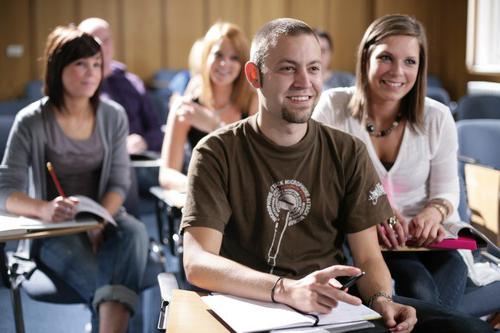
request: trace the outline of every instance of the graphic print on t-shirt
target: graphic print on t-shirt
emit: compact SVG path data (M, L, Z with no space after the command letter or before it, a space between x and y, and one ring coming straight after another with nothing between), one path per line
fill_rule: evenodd
M273 184L270 188L267 199L267 207L268 213L275 225L273 239L269 248L267 262L271 266L270 273L273 273L282 240L287 228L300 222L306 218L311 208L311 201L309 192L303 184L295 180L282 180Z

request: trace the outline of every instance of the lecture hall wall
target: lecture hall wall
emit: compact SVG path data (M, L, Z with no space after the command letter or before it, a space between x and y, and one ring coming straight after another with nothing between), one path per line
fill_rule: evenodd
M467 0L242 0L0 0L0 101L20 97L27 82L42 77L41 59L47 34L57 25L78 22L87 17L94 16L102 17L110 22L115 39L117 59L126 63L130 69L149 83L154 72L160 68L187 68L187 56L192 42L203 35L207 28L218 19L231 21L241 26L250 38L259 26L270 19L287 16L301 19L313 26L324 28L334 36L336 48L332 64L333 68L354 72L356 47L365 29L374 18L391 13L404 13L414 15L426 26L430 46L429 63L430 72L439 76L454 100L465 94L465 87L468 80L491 80L500 82L500 76L480 76L469 74L465 65ZM21 44L25 53L19 58L6 57L6 46L12 44Z

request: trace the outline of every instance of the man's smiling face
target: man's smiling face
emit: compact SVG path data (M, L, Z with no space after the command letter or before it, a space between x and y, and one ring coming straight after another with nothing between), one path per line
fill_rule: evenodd
M262 102L263 111L280 118L290 123L304 123L308 121L321 93L322 86L321 65L321 49L318 41L313 34L300 34L302 35L281 37L277 42L276 46L269 49L262 68L262 77L261 88L259 92Z

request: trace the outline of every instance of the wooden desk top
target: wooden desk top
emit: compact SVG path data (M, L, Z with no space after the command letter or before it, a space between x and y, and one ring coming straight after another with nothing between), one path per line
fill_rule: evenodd
M168 309L168 319L166 332L171 333L197 333L201 332L220 333L229 333L231 331L215 318L209 311L209 309L201 299L199 295L195 292L183 290L173 290L172 299Z
M166 190L159 186L155 186L150 188L150 192L160 200L164 201L166 203L171 207L174 207L180 209L184 206L186 199L186 193L181 192L174 190Z
M96 224L90 225L86 225L79 227L64 228L58 229L53 229L43 230L21 234L4 236L0 236L0 242L3 242L13 240L20 240L27 239L42 238L60 236L79 233L98 228L102 228L102 224L96 222Z

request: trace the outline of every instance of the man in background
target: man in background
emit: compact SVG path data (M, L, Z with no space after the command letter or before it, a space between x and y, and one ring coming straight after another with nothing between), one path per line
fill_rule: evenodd
M146 94L146 90L143 81L137 76L127 71L125 64L113 60L114 46L111 31L108 22L100 18L87 18L78 25L79 29L100 39L103 57L104 77L101 90L102 95L111 99L123 106L127 114L129 122L129 135L127 139L127 149L130 154L141 154L147 150L158 152L161 150L161 146L163 139L163 135L161 131L158 112L154 109L150 100Z
M330 68L331 61L334 51L334 45L333 40L329 34L326 30L314 29L315 34L318 36L321 48L321 60L323 80L323 90L340 87L347 87L354 86L356 79L354 75L348 72L340 71L332 71Z

